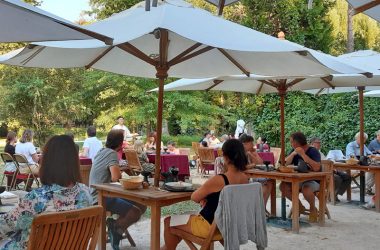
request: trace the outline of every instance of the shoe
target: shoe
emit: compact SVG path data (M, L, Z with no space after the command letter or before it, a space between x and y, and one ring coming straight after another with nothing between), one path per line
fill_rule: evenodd
M361 208L368 210L374 208L375 208L375 204L371 202L369 202L363 205L360 205Z
M335 200L335 202L338 203L340 202L340 200L336 195Z
M309 221L310 223L314 223L318 222L318 211L316 208L315 210L311 210L309 216Z
M107 218L106 222L108 229L108 233L110 240L111 245L113 250L120 250L119 246L122 239L122 235L119 233L118 233L116 228L115 221L112 217L108 218Z

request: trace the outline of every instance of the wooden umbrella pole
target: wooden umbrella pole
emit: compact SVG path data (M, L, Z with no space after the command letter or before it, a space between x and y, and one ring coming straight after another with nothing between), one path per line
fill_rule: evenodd
M285 164L285 119L285 102L286 90L286 86L284 81L281 81L280 85L278 88L280 99L280 128L281 136L280 134L281 148L281 155L280 162L283 167Z
M358 87L359 93L359 104L360 122L360 155L363 156L364 154L364 95L363 95L365 87Z

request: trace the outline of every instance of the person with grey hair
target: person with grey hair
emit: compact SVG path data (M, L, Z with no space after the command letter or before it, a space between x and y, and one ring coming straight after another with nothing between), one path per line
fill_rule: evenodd
M360 134L358 131L355 136L355 140L347 144L346 149L346 158L350 158L352 156L359 158L360 156ZM364 147L364 156L371 155L372 153L367 147L365 144L365 143L368 138L368 136L365 132L364 135L364 143L363 141Z
M379 129L376 133L376 138L373 139L370 143L368 147L368 148L371 152L377 154L375 153L380 153L380 131Z

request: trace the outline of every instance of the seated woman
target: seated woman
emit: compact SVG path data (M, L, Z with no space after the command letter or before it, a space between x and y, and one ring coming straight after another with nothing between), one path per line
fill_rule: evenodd
M176 143L173 141L169 141L167 144L167 152L171 154L175 154L178 155L180 154L179 149L176 148Z
M144 146L143 141L139 140L136 140L134 144L134 148L138 156L141 166L144 171L153 172L155 171L155 165L152 163L150 163L146 153L145 150Z
M268 152L270 151L270 147L268 143L267 144L267 139L264 137L259 137L257 141L257 143L256 147L259 153L260 152Z
M35 147L33 144L33 131L29 129L26 129L23 133L19 143L16 145L15 149L15 153L17 154L21 154L25 156L28 162L30 168L32 172L35 176L38 176L39 170L39 164L38 166L39 158ZM29 174L29 170L30 169L25 166L20 166L20 172L23 174Z
M186 225L175 226L180 229L191 233L197 236L205 238L208 234L212 223L214 219L214 214L217 208L221 190L227 185L232 184L244 184L248 183L248 179L244 172L247 164L247 158L242 143L235 139L230 139L224 143L223 148L222 146L224 160L227 167L227 171L225 174L217 175L207 181L196 191L192 194L191 199L195 202L199 203L203 207L199 215L191 215ZM171 217L166 217L164 223L164 235L165 245L160 249L174 250L181 240L182 239L171 233L170 221ZM221 239L220 232L217 237L217 238Z
M65 135L53 136L46 144L43 150L44 156L42 160L40 171L40 179L43 186L34 190L27 194L20 200L18 205L9 212L0 216L0 236L3 240L0 243L0 249L26 249L27 247L31 224L35 216L44 212L56 212L82 208L87 207L92 205L92 199L90 195L88 187L80 183L81 181L79 166L79 160L76 148L71 138Z
M15 132L11 131L9 131L7 135L5 149L4 147L4 152L10 154L12 157L15 153L15 145L17 141L17 136ZM14 162L12 161L8 162L6 162L5 165L4 171L11 172L15 172L16 170L16 166ZM12 180L12 176L7 176L7 186L10 187L11 185Z
M157 133L155 132L151 132L148 137L147 140L146 144L145 145L145 149L148 150L155 150L156 148L156 141ZM161 141L161 151L163 148L163 144Z

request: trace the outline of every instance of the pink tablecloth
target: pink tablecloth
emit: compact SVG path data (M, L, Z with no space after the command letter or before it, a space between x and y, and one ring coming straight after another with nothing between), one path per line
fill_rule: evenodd
M274 162L274 156L273 152L258 152L259 156L261 157L263 161L270 161L273 166Z
M190 176L189 162L188 157L187 155L180 155L166 154L162 154L161 157L161 172L166 172L168 171L170 167L177 167L179 170L179 179L183 181L184 181L185 176ZM154 163L155 163L155 154L148 154L149 162Z
M91 158L84 157L80 157L80 165L92 165L92 161Z

